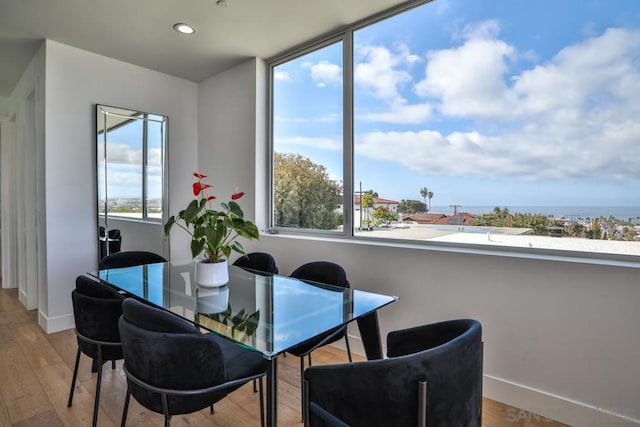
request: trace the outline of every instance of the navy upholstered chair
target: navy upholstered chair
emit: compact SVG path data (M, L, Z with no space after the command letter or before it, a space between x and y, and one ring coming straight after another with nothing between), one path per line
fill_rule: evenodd
M480 427L482 410L482 375L483 353L482 332L480 323L471 319L458 319L391 332L387 338L388 359L334 365L314 366L304 371L306 424L312 426L426 426L432 427L467 426Z
M317 283L333 285L344 288L349 288L350 286L345 270L339 265L335 263L326 261L314 261L302 265L295 269L290 276L296 278ZM347 326L345 325L324 333L294 347L287 350L287 352L300 358L300 366L301 388L303 384L304 358L307 357L309 365L312 365L311 354L315 349L337 341L344 338L346 345L349 362L353 361L352 360L347 332Z
M261 252L252 252L240 257L234 261L233 265L258 272L263 272L277 274L278 270L275 259L269 253Z
M122 313L122 307L123 297L115 290L107 286L94 281L86 276L79 276L76 280L76 287L71 293L75 323L75 332L77 337L78 347L69 397L67 406L71 408L73 399L81 352L96 361L94 365L97 371L97 377L92 426L96 425L98 412L103 362L112 361L112 368L115 368L115 361L123 359L123 355L118 326L118 320Z
M125 251L119 252L107 256L102 259L99 264L99 269L101 270L113 268L123 268L155 263L168 262L165 258L152 252L142 251Z
M259 352L250 350L214 334L202 334L197 327L171 313L142 303L129 297L123 304L123 315L118 322L124 351L124 368L127 379L127 392L121 426L125 426L129 402L131 394L142 405L148 409L164 415L165 426L169 426L172 415L191 413L203 409L224 398L227 394L254 379L260 379L260 405L261 423L264 419L262 378L266 374L267 362Z

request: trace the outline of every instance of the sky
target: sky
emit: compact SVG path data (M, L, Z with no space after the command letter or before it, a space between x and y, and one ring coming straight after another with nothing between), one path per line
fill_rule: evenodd
M363 190L374 189L382 198L422 200L419 188L426 187L434 193L433 205L506 206L640 206L640 1L634 0L542 0L534 2L519 0L437 0L354 32L354 178L356 189L361 181ZM339 42L278 66L274 69L274 147L277 152L298 153L324 165L332 178L342 180L342 47Z
M118 198L142 198L142 143L143 121L137 120L127 125L110 130L107 134L107 151L108 196L110 200ZM162 199L162 156L161 141L162 135L160 119L158 116L150 116L147 139L148 143L147 165L148 183L148 197L152 199ZM102 172L103 168L100 160L103 155L104 142L101 133L98 137L97 151L99 164L98 170ZM104 178L99 172L98 176L99 188L103 188Z

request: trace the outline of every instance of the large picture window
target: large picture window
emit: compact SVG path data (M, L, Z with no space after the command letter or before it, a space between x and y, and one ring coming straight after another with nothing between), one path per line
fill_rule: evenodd
M343 70L342 61L343 43L339 40L273 66L272 70L273 112L273 212L274 224L279 227L332 231L341 229L343 225L343 146L344 142L343 127Z
M302 228L327 230L361 238L420 241L440 245L466 245L640 256L640 102L640 3L633 0L585 2L574 0L529 3L510 0L434 0L395 10L353 26L340 35L351 42L326 46L279 58L271 64L273 171L273 227L284 230L301 225L286 219L278 211L325 212L323 193L311 189L302 178L313 168L321 168L323 182L346 183L337 212L345 215L344 223L307 224ZM278 170L282 157L295 160L300 169ZM286 181L289 191L278 191L281 183ZM304 192L306 203L295 198Z

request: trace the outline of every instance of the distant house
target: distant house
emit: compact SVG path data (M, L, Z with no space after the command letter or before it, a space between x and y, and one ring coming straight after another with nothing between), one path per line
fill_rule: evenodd
M475 217L473 214L468 213L464 212L461 212L451 216L446 216L437 221L436 224L447 225L469 225Z
M380 198L375 198L374 196L373 201L374 203L370 210L374 210L380 207L384 207L391 211L396 212L400 202L392 200ZM354 198L354 205L356 211L360 210L361 198L358 194Z
M361 199L360 195L354 195L354 207L355 211L354 220L354 227L360 227L360 219L362 218L363 221L371 219L371 213L376 209L383 207L393 212L397 212L399 202L393 200L373 197L373 206L365 209L366 210L361 210Z
M415 213L411 214L405 214L403 217L403 221L414 222L420 224L450 225L468 225L475 217L474 215L462 212L451 216L448 216L444 214Z
M446 215L442 214L417 213L412 213L410 214L404 214L403 221L414 222L420 224L437 224L441 219L447 218Z

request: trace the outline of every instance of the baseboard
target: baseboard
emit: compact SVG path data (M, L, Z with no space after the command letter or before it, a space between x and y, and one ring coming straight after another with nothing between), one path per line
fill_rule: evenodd
M44 315L41 311L38 311L38 323L41 328L48 334L62 331L74 328L75 324L73 313L52 317L48 317Z
M603 427L607 426L626 427L640 427L640 420L632 417L549 393L485 374L483 378L483 396L513 406L507 410L507 416L514 422L544 422L544 418L552 419L572 426L587 427ZM541 416L536 419L533 413Z
M27 306L27 296L25 292L21 289L19 289L18 292L18 297L21 304L26 308Z

